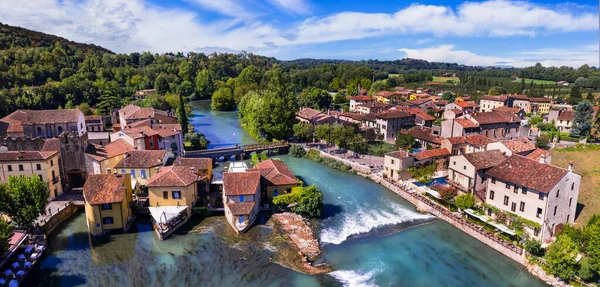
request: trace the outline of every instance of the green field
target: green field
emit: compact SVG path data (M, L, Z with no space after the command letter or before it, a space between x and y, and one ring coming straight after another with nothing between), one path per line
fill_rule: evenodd
M447 83L448 80L453 81L455 83L460 83L460 79L457 77L440 77L434 76L433 79L434 82L438 82Z
M556 85L556 82L552 81L544 80L531 79L525 78L525 82L526 84L530 84L532 82L536 85L542 85L540 84L547 85ZM514 82L521 82L521 79L513 81Z

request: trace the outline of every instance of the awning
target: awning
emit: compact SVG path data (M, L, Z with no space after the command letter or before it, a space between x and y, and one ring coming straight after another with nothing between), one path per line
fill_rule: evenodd
M493 222L491 218L485 215L480 215L476 214L473 210L469 209L465 209L464 212L486 223L487 224L492 226L505 233L509 235L516 235L516 232L512 230L504 225Z
M181 212L186 210L189 206L162 206L158 207L149 207L149 210L152 216L157 223L166 223L170 221L174 218L178 216Z

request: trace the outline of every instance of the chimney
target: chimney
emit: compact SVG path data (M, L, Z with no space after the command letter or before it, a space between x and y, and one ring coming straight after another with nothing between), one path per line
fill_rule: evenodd
M545 160L545 155L540 155L539 160L539 161L541 164L545 164L546 163Z
M569 165L568 170L571 171L573 170L573 166L574 162L571 160L570 162L569 160Z

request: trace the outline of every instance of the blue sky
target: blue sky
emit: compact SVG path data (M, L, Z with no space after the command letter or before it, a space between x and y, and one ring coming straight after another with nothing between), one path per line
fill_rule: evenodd
M171 51L236 52L243 50L284 60L300 58L370 59L391 60L407 57L472 65L488 66L493 65L528 66L540 62L546 66L580 66L584 64L598 66L598 1L585 0L569 2L552 0L510 1L503 0L481 1L455 1L423 0L418 2L383 0L357 1L273 0L29 0L1 0L0 5L0 22L58 35L76 41L99 44L116 52L125 53L147 51L163 53Z

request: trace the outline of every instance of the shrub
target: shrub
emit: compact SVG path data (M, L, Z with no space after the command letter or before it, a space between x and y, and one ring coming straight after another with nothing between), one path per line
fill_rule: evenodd
M451 202L456 196L457 196L458 192L456 188L451 186L448 186L440 188L439 193L442 200L447 203Z
M303 157L306 155L306 151L302 146L296 145L292 145L288 154L294 157L299 157L297 158Z
M313 185L308 187L294 187L291 193L278 196L273 199L273 203L279 205L285 205L296 204L289 209L294 212L303 216L315 218L320 217L323 207L323 195L321 191L316 188L317 187Z
M495 222L499 224L505 224L507 220L507 214L501 211L499 211L495 213L494 223Z
M473 195L469 194L461 194L456 198L455 203L456 206L461 209L464 210L471 208L475 203L475 199Z
M577 247L568 236L559 234L555 242L550 245L546 254L546 260L550 266L552 273L564 280L567 280L575 274L577 265L575 261L577 256Z
M537 256L543 256L544 252L544 250L539 242L539 241L527 238L524 243L524 248L531 254Z

